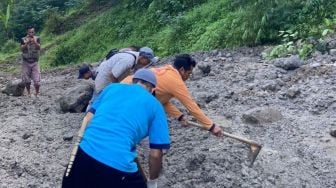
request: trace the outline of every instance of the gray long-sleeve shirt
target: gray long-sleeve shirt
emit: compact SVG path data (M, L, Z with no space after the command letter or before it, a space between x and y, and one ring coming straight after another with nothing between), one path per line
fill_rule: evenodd
M139 52L128 51L126 52L117 53L109 59L101 63L97 69L98 73L95 80L95 89L98 94L103 88L115 80L111 79L113 78L117 78L119 80L121 80L128 75L133 66L135 65L137 61L139 56Z

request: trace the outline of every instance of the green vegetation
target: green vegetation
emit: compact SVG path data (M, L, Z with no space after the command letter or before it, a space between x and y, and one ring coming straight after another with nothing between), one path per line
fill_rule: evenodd
M14 57L9 54L18 54L18 46L13 45L14 41L18 41L25 33L26 26L31 25L35 26L41 37L44 51L40 61L43 67L57 66L80 63L85 61L90 62L101 60L110 48L119 48L131 45L146 45L152 47L159 56L166 56L176 53L198 51L241 46L276 45L270 53L266 54L267 58L280 57L289 54L298 54L303 58L307 57L317 47L308 41L312 38L317 41L334 32L336 23L336 2L327 0L220 0L114 0L16 0L0 3L0 15L6 15L8 3L12 2L10 10L12 16L5 21L0 22L0 41L3 45L0 49L0 57Z

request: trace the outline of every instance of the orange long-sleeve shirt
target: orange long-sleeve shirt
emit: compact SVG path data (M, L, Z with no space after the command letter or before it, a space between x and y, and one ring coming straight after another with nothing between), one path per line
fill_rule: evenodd
M161 102L164 107L167 114L172 117L176 118L180 117L183 113L179 110L170 101L173 97L180 101L184 105L191 115L195 117L206 129L210 129L213 123L211 119L206 116L198 106L191 96L187 88L178 71L174 67L170 65L166 65L166 66L155 68L150 69L155 73L157 81L157 85L155 90L157 99ZM131 77L127 77L123 82L131 82Z

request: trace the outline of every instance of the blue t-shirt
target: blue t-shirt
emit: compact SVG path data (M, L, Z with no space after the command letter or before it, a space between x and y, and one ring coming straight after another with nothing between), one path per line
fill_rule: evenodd
M138 169L134 160L137 156L136 151L136 145L147 136L149 136L150 149L169 149L170 145L169 131L165 112L159 101L141 86L133 84L119 84L113 83L106 87L94 102L90 110L94 115L85 132L82 140L80 146L86 153L98 161L104 164L124 172L136 172Z

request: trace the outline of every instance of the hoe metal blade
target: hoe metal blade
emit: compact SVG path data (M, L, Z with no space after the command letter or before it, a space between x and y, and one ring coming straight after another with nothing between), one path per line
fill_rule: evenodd
M249 166L252 167L254 162L260 151L262 147L262 146L258 144L256 145L250 145L250 147L249 160L251 161Z

